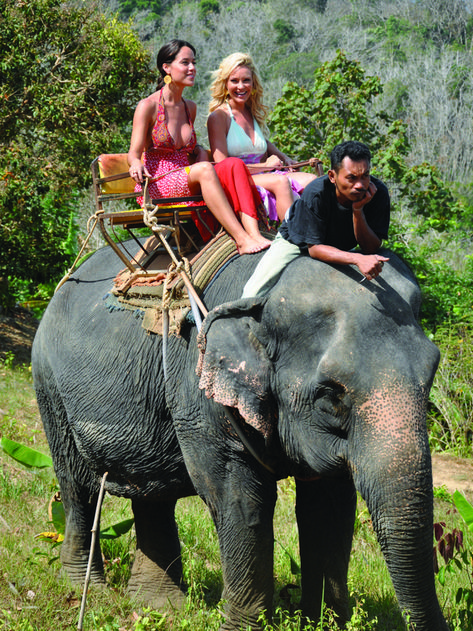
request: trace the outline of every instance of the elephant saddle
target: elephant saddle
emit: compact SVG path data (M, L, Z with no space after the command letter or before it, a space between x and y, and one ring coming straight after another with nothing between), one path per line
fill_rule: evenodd
M143 327L149 332L163 335L163 310L167 308L169 315L169 334L179 336L181 327L185 320L193 321L189 295L181 276L174 265L170 265L167 272L160 271L155 276L151 275L135 277L127 267L118 274L110 291L104 298L106 306L110 311L119 310L132 310L138 318L142 319ZM225 232L221 231L200 251L189 261L182 259L181 263L198 296L212 281L215 276L230 260L239 255L234 242ZM267 238L275 238L273 233L264 233Z

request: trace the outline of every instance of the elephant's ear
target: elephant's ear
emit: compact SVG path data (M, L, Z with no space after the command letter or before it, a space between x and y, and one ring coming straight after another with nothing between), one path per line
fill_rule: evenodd
M244 420L268 438L272 428L271 420L272 416L270 386L271 375L273 368L264 346L257 336L260 325L257 321L265 301L264 299L245 299L221 305L208 314L199 333L198 342L200 354L196 372L200 378L199 387L204 390L207 397L212 398L217 402L237 409Z

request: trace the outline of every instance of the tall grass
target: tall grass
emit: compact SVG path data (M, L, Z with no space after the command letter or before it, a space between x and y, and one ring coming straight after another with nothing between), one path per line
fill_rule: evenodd
M0 631L49 631L53 629L71 630L77 628L82 591L62 576L58 558L59 546L35 538L38 534L51 529L48 516L48 502L58 487L52 470L27 471L0 452ZM118 539L102 541L108 588L90 587L87 599L84 629L98 631L138 631L146 629L217 631L222 622L223 605L220 599L222 583L217 536L207 509L199 498L188 498L178 502L177 515L181 542L185 581L190 589L186 610L162 617L158 612L142 609L126 595L126 586L134 553L134 535L133 530ZM404 626L391 583L364 503L360 499L349 575L349 583L354 614L347 628L352 631L375 629L382 631L400 631ZM298 544L294 513L295 490L293 481L289 479L279 482L275 522L275 590L273 623L266 623L266 631L297 631L302 627L297 611L300 579L297 568ZM5 437L29 444L46 453L48 449L34 400L30 371L26 368L15 369L4 365L0 367L0 433ZM439 598L451 626L456 631L472 631L459 622L459 607L454 600L458 587L469 585L464 569L448 576L445 586L438 585ZM436 503L436 520L445 522L448 529L459 528L465 532L465 546L473 550L473 535L467 531L445 494L440 493ZM129 501L106 495L102 512L102 528L132 516ZM335 623L327 611L325 630L335 629Z
M430 396L431 406L429 417L430 442L432 450L441 451L449 451L463 457L473 457L473 323L466 323L453 326L445 325L437 331L434 339L441 351L441 360L435 378Z

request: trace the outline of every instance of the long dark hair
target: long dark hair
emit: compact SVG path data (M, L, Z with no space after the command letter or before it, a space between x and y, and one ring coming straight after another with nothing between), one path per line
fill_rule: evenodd
M159 73L157 89L158 90L162 88L164 84L164 77L167 75L163 68L163 65L172 63L181 49L186 46L191 49L195 56L196 52L194 46L185 40L173 39L161 47L157 55L157 66Z

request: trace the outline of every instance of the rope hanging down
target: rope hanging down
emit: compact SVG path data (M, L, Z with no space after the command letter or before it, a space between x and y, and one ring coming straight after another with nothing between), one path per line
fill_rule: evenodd
M147 178L144 189L144 203L143 207L144 223L154 232L168 252L173 262L170 267L165 281L162 304L163 318L163 369L165 382L167 378L167 346L169 326L169 309L170 293L167 287L176 274L180 275L187 290L197 328L199 331L202 323L199 311L206 317L208 311L200 299L191 281L191 274L190 265L186 257L179 261L163 234L169 231L169 226L159 225L155 215L159 207L152 204L149 197ZM227 418L238 436L247 450L265 469L274 475L274 470L262 460L250 443L236 420L233 410L228 406L223 406Z
M105 212L102 210L95 213L88 219L87 226L88 233L86 238L83 243L81 248L73 264L58 284L55 289L54 293L56 293L59 289L71 276L75 269L77 264L81 257L97 225L99 216ZM95 221L90 229L90 224L91 220Z
M197 293L190 279L190 266L186 258L179 261L164 235L169 232L170 226L159 225L156 215L159 209L158 205L154 206L150 200L148 188L148 179L146 179L144 190L143 221L153 232L159 239L169 254L174 265L172 272L180 275L185 285L192 305L194 299L194 301L204 316L206 316L208 312ZM165 293L163 292L163 300Z

